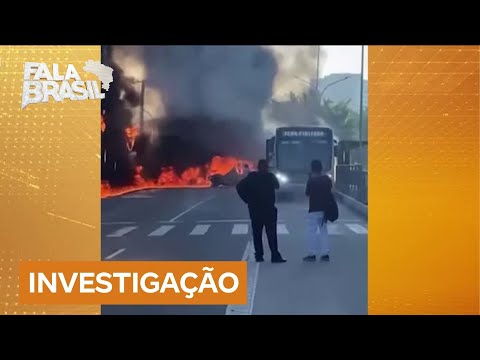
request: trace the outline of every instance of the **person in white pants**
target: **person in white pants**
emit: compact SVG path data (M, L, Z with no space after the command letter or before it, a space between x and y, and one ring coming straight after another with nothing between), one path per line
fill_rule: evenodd
M302 260L309 262L315 261L318 255L322 261L330 261L330 252L327 225L327 221L325 217L325 212L328 206L328 201L331 195L332 186L332 182L329 176L322 173L322 163L318 160L313 160L311 164L311 174L307 183L305 194L309 197L309 212L307 218L307 237L306 246L307 254Z
M318 212L312 212L308 213L307 220L307 257L303 259L306 261L312 260L315 261L318 254L324 262L329 260L329 251L330 253L328 234L327 224L324 218L324 214L323 210Z

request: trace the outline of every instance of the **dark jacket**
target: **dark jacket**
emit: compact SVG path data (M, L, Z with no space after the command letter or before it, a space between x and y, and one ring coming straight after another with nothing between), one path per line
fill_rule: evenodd
M330 178L326 175L311 175L308 180L305 193L309 198L309 212L313 212L326 211L328 207L331 196L332 182Z
M275 190L280 188L279 183L275 175L268 172L264 173L260 172L252 172L237 184L237 191L241 199L248 204L250 210L266 210L274 208L276 199L275 196Z

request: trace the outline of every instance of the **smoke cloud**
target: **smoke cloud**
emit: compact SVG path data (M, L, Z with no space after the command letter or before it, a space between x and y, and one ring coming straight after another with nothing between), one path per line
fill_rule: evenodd
M123 70L125 75L137 81L145 80L147 75L147 70L144 61L144 47L138 46L117 46L113 48L113 58L116 64ZM145 103L146 117L154 118L160 118L165 116L165 111L160 90L157 88L147 85L145 91ZM140 115L140 107L132 108L133 116L131 120L132 125L135 125L139 123Z
M145 107L145 129L149 134L138 141L137 155L147 172L155 176L163 166L173 166L179 169L203 163L214 155L229 155L253 159L264 156L265 150L265 110L273 98L280 99L292 92L298 94L304 92L316 74L318 46L114 46L113 51L113 60L123 71L126 77L146 80ZM132 112L129 118L130 125L138 122L139 107L124 106ZM320 67L326 57L322 50L320 54ZM114 84L118 78L114 72ZM276 120L268 119L272 124Z
M309 88L315 80L317 72L317 57L319 61L319 70L321 70L326 60L326 52L321 47L315 46L271 46L267 47L273 52L278 65L278 72L275 80L273 97L277 100L287 100L291 93L299 95Z
M126 146L125 129L130 126L134 112L140 103L140 99L139 94L135 86L125 74L124 70L113 61L110 47L102 47L102 62L107 65L113 68L113 75L114 79L107 94L102 102L102 116L106 126L105 130L102 134L101 144L102 162L102 180L106 180L112 185L125 185L131 182L133 178L133 174L131 168L130 154Z
M231 149L235 151L246 152L254 143L258 143L262 136L261 111L271 97L277 66L275 59L271 52L259 46L163 46L161 47L144 47L144 63L148 71L149 85L160 90L167 118L172 117L176 119L197 119L205 124L197 129L199 138L210 138L209 131L218 124L226 121L234 128L244 129L245 123L249 125L251 131L248 138L238 131L237 137L242 138L250 145L242 149ZM217 138L215 142L219 142L221 138ZM227 137L226 142L232 142Z

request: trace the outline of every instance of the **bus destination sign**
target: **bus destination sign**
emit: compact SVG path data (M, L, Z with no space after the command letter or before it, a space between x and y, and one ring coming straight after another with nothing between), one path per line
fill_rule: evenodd
M289 137L324 137L327 135L325 131L319 130L286 130L282 132L282 136Z

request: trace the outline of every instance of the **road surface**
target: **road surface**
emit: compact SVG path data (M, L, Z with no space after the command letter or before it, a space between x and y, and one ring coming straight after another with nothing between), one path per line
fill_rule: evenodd
M267 242L264 238L265 262L257 265L253 260L251 237L251 229L245 204L241 202L233 188L209 188L205 189L170 189L148 190L102 200L102 259L107 261L124 260L152 261L157 260L208 260L213 261L248 260L248 272L249 304L244 306L224 306L110 305L102 307L102 314L207 314L226 315L287 314L367 314L367 224L339 203L340 219L334 224L329 224L331 244L331 262L303 263L305 236L306 199L301 201L278 203L279 215L278 231L279 249L288 262L284 264L271 264Z

